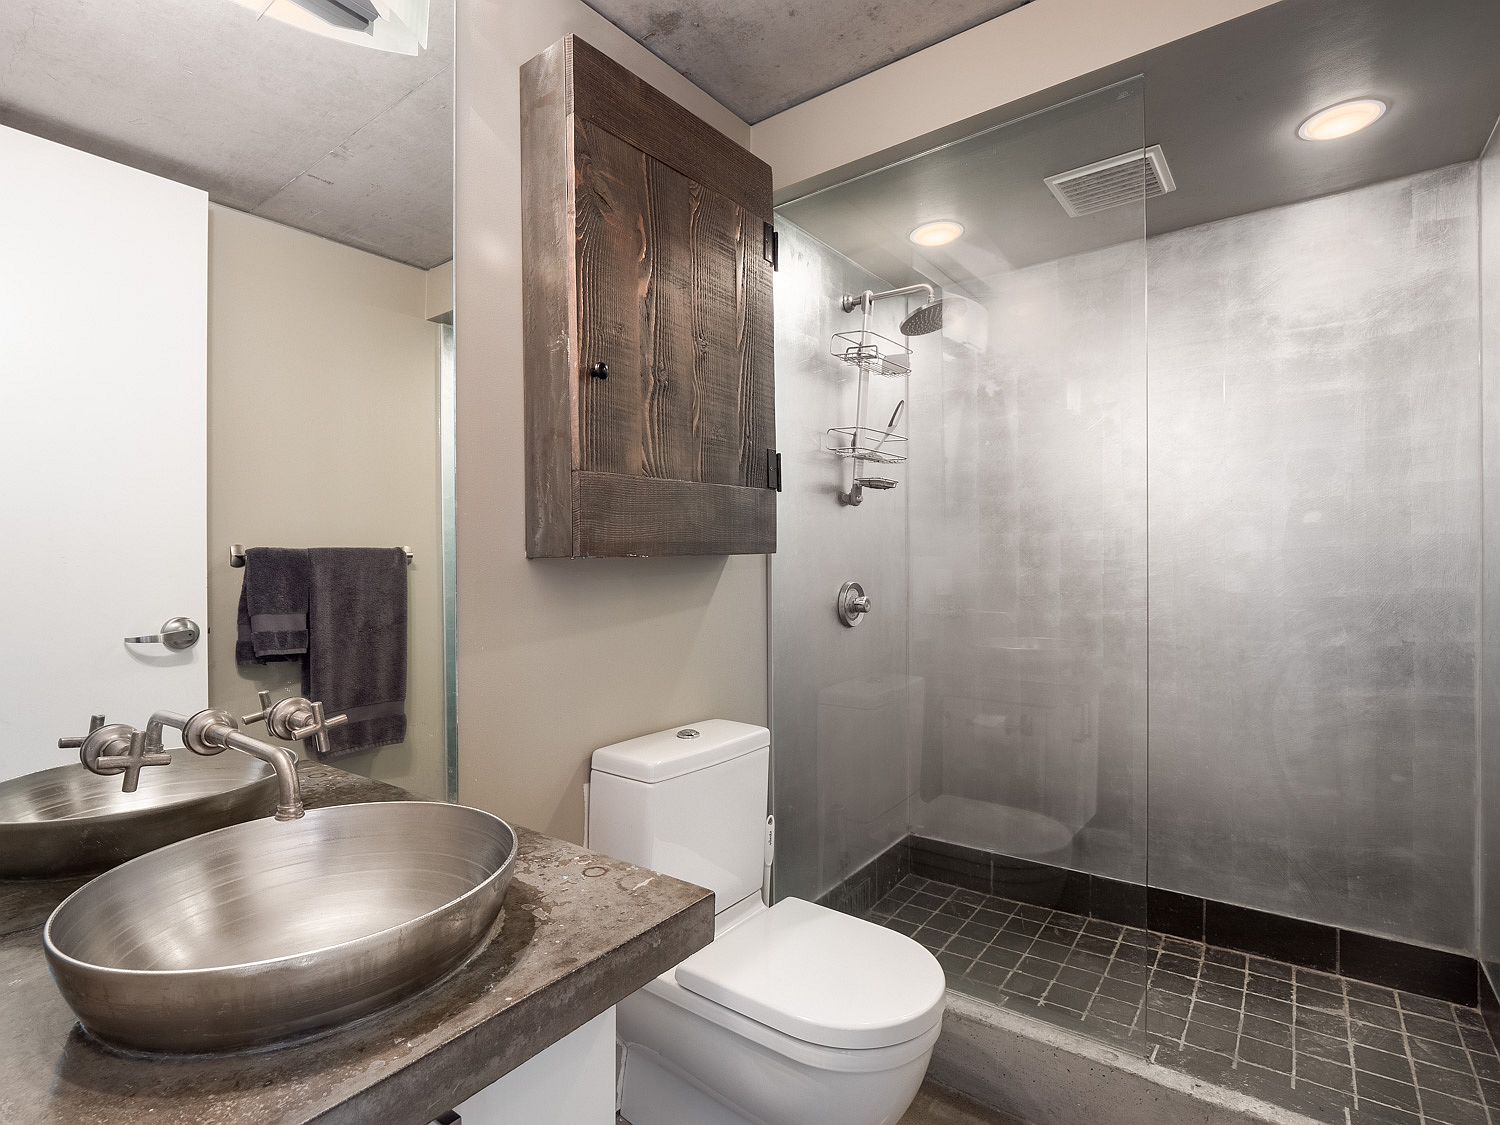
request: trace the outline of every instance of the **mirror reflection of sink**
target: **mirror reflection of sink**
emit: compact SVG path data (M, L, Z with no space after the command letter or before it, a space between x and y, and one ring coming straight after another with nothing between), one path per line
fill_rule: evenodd
M499 914L516 860L517 840L511 828L495 816L466 806L424 802L388 802L317 808L295 821L256 820L164 847L106 872L65 899L47 922L43 942L54 980L86 1029L108 1044L135 1050L191 1053L265 1046L342 1025L396 1002L439 980L481 946Z
M137 791L122 793L120 777L96 775L75 763L37 772L0 783L0 878L47 878L101 871L158 848L212 830L268 815L274 811L276 790L271 767L238 751L207 758L180 751L172 768L143 771Z

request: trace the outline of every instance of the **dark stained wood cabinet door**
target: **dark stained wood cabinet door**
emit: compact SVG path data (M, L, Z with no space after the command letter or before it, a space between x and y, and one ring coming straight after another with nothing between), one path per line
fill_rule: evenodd
M764 221L727 197L706 188L599 127L580 120L574 142L577 287L578 471L751 488L767 486L767 451L775 445L772 337L772 267L763 254ZM607 365L607 378L595 375L599 364Z

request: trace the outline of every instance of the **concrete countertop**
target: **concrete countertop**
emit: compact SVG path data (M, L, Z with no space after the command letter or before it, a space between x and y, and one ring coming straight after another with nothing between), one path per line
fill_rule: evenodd
M498 930L478 954L440 983L399 1005L316 1039L256 1053L185 1057L130 1057L100 1046L83 1033L49 976L39 929L58 902L87 879L38 882L0 881L0 1122L33 1125L263 1125L316 1122L320 1125L424 1125L619 1001L713 939L713 896L701 888L517 827L521 850ZM307 807L413 798L406 792L317 762L300 766Z

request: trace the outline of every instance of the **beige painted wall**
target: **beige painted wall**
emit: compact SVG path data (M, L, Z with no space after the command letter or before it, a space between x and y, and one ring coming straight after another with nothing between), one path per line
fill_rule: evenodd
M441 799L445 791L438 430L438 327L426 321L427 275L422 271L227 208L213 206L209 226L209 483L207 565L209 596L209 687L212 704L241 714L254 709L257 688L300 688L300 663L241 669L232 659L241 572L226 565L228 545L327 546L411 545L408 742L339 760L340 766Z
M778 199L796 193L799 185L814 186L822 176L850 164L862 168L872 154L900 155L906 143L1277 2L1266 0L1047 0L1014 10L758 123L752 128L753 149L773 167Z
M765 723L766 565L762 556L686 559L526 560L524 550L518 67L562 36L576 32L744 144L749 128L577 0L466 0L458 12L456 226L460 799L567 839L583 838L582 791L591 750L617 740L710 716Z

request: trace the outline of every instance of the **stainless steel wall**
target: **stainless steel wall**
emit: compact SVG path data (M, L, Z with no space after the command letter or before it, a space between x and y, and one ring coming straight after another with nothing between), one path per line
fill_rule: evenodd
M841 506L836 495L848 486L848 464L823 449L826 429L854 425L856 372L830 355L831 334L860 326L859 314L844 314L837 305L840 294L889 286L813 239L782 216L776 298L777 421L785 487L778 504L778 549L771 562L771 645L774 802L778 825L776 895L815 898L905 835L921 709L921 687L908 676L907 545L907 485L888 491L867 491L860 507ZM835 600L842 582L861 581L875 606L857 628L847 628L836 618ZM871 378L871 424L882 425L906 393L906 379ZM875 330L894 337L905 307L898 301L877 306ZM904 476L904 467L878 467L881 475Z
M1480 470L1476 168L1471 163L1171 234L1150 242L1149 875L1153 885L1453 949L1472 949L1477 616L1480 549Z

